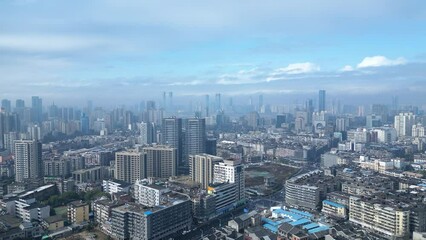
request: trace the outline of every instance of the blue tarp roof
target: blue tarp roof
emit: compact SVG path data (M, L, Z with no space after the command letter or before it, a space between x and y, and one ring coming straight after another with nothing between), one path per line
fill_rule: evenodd
M289 209L289 211L295 213L299 215L301 215L305 217L310 218L312 217L312 214L302 211L295 209Z
M276 209L272 211L276 212L277 214L281 214L290 218L295 221L300 220L298 219L304 218L298 214L294 213L281 209Z
M315 233L327 230L330 228L326 226L322 226L320 227L314 228L310 230L308 230L308 233Z
M276 222L270 219L266 218L262 218L261 220L266 223L273 226L277 226L283 223Z
M295 226L302 225L307 223L311 223L311 221L307 219L303 218L299 220L294 222L291 222L290 225Z
M278 228L269 224L264 224L263 227L273 232L273 233L277 233L278 232Z
M319 227L320 225L316 223L311 223L309 224L308 224L304 226L303 227L303 228L308 230Z
M330 205L334 207L341 208L345 208L345 206L341 204L337 203L327 200L323 200L323 203Z

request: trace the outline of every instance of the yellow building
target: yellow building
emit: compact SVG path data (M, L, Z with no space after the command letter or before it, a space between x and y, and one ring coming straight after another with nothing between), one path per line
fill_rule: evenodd
M71 223L79 224L83 222L85 222L89 220L89 204L81 201L73 201L75 202L71 202L68 207L68 219L70 222Z
M321 203L323 204L322 211L324 213L330 215L334 217L346 219L348 216L348 212L346 206L343 205L338 203L333 202L328 200L325 200Z
M43 220L43 225L46 229L50 231L54 231L60 228L64 227L64 219L62 216L58 215L53 215L55 216L51 216Z

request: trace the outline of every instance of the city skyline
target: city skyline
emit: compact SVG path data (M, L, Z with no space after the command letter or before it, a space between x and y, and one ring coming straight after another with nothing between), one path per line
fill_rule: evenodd
M225 95L248 95L261 94L291 98L315 94L319 88L348 97L374 98L378 95L389 95L397 91L400 96L414 102L426 92L424 83L426 54L425 3L421 1L388 2L384 1L359 1L348 3L329 1L313 4L306 1L276 3L272 1L244 3L240 2L214 1L198 4L188 1L176 3L171 1L157 1L153 3L142 1L128 1L124 4L103 1L85 2L57 2L33 0L0 2L0 19L2 26L0 37L0 68L2 91L2 98L14 99L24 95L39 95L48 101L67 102L70 97L79 96L75 101L90 99L99 102L117 101L125 103L160 96L163 91L174 92L176 96L200 96L219 92Z

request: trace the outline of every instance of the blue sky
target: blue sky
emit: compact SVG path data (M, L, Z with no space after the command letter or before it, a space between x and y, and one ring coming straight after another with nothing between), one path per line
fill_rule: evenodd
M49 1L45 0L2 0L0 6L0 97L13 99L33 95L40 95L47 99L67 100L71 98L105 100L133 101L160 96L161 91L173 91L176 95L199 95L220 92L226 95L269 94L297 94L312 93L322 88L331 93L359 95L393 94L404 89L405 94L422 96L426 91L426 1L364 1L312 0L284 1L268 0L260 1L242 0L188 1L158 0L154 1L98 0Z

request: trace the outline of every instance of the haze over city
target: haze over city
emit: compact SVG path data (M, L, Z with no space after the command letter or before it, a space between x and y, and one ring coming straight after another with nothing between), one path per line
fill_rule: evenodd
M124 4L117 1L75 1L9 0L0 2L0 84L3 97L13 99L34 95L42 96L46 101L67 104L71 97L75 103L84 103L88 98L107 105L128 104L150 98L160 98L162 91L173 91L176 99L180 96L189 96L220 92L224 95L242 96L262 93L270 96L273 102L311 97L320 89L326 89L332 97L366 101L370 97L386 103L397 90L402 102L411 103L417 102L425 94L426 24L425 1L419 1L295 1L200 1L128 1Z

